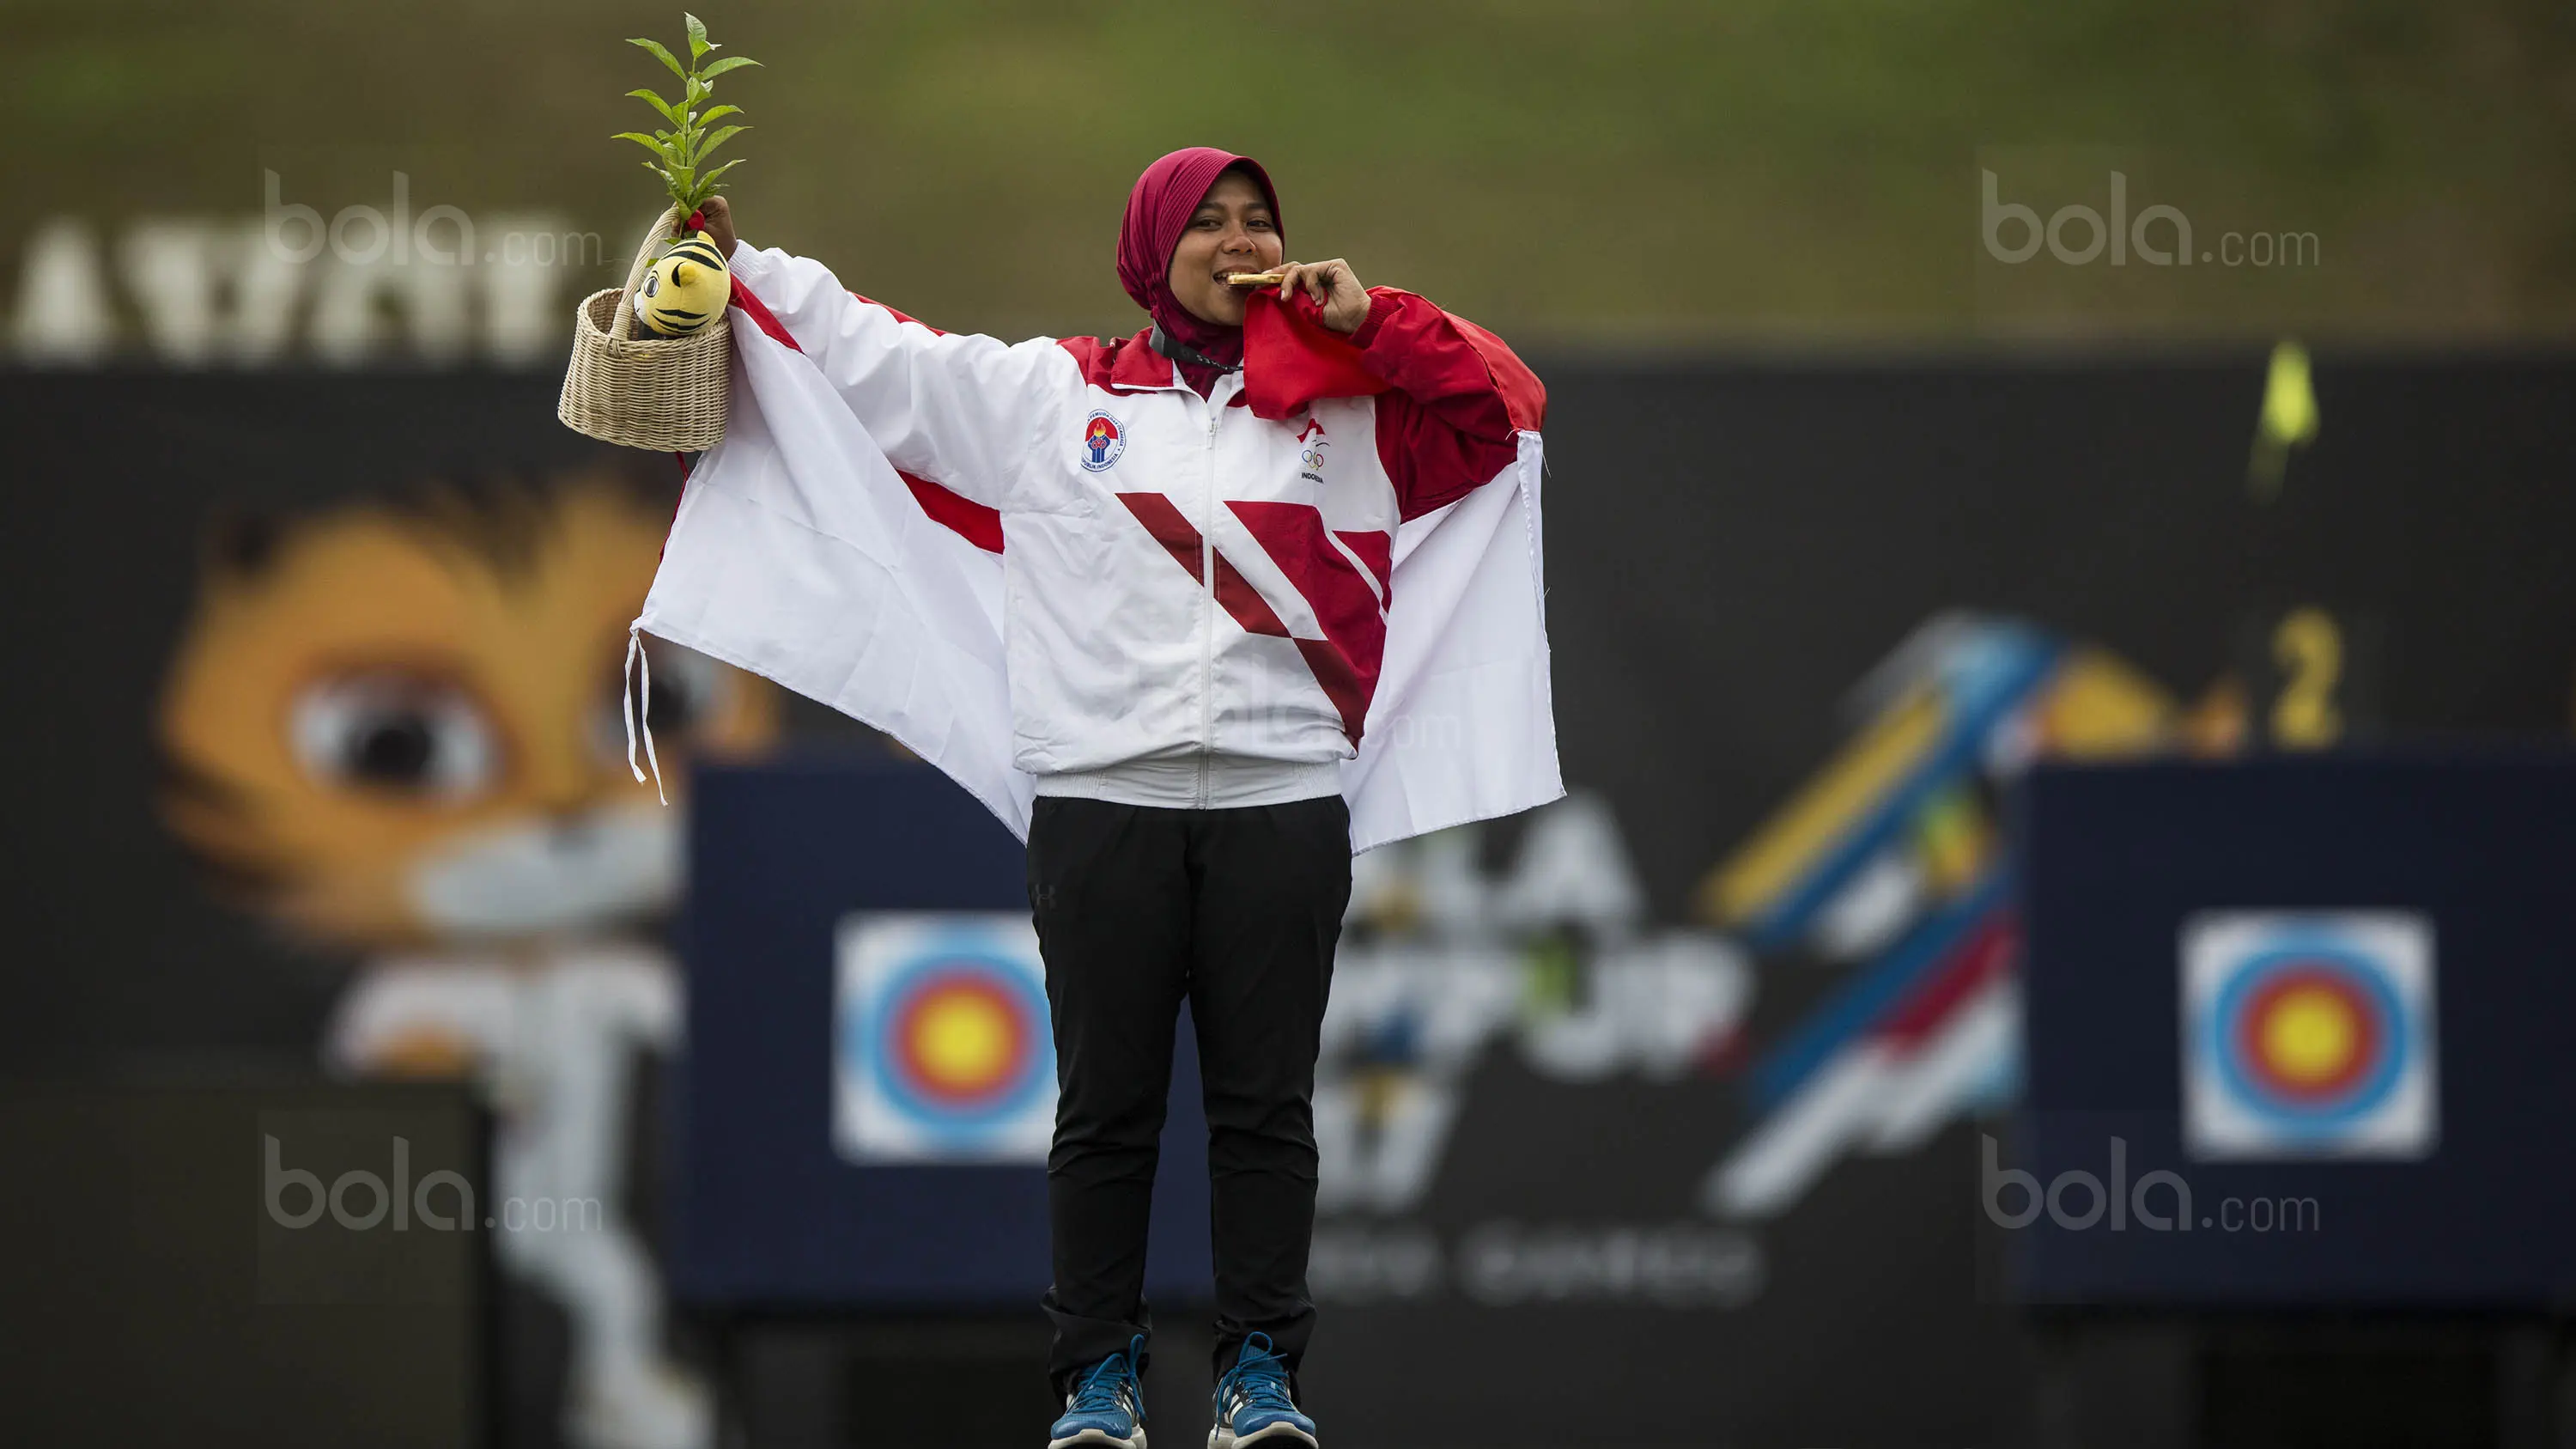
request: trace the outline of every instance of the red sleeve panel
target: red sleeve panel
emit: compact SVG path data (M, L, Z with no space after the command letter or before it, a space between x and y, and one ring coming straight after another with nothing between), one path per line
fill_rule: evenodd
M1496 336L1416 295L1388 288L1374 288L1368 317L1350 338L1366 368L1391 388L1378 397L1377 442L1381 460L1396 488L1402 518L1411 519L1441 508L1503 472L1518 455L1517 432L1542 427L1546 393L1536 377Z

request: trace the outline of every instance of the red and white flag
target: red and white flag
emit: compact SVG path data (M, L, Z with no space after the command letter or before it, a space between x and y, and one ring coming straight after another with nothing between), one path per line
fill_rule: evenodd
M633 628L766 677L885 732L950 776L1025 839L1035 778L1015 767L1003 637L1002 534L987 510L898 473L827 378L739 275L732 314L735 360L726 436L690 474L651 592ZM1383 661L1356 755L1341 767L1356 852L1433 830L1529 809L1563 795L1554 733L1543 595L1539 433L1520 431L1516 456L1492 481L1396 529ZM1279 416L1283 388L1306 399L1374 393L1385 388L1298 314L1258 298L1246 326L1246 385L1256 412Z

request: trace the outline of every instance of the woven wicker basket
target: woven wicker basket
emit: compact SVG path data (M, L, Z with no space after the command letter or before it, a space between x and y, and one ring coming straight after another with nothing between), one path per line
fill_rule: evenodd
M730 318L721 314L694 334L676 339L632 335L638 324L627 301L663 242L675 234L681 214L673 207L648 231L623 288L603 290L586 297L577 309L574 344L558 407L559 419L577 432L609 443L673 452L701 452L721 440L727 419Z

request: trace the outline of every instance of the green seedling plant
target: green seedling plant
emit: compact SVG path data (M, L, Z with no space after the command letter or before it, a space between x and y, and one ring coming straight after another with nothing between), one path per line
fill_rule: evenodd
M706 163L729 139L749 127L736 123L710 129L711 123L742 112L740 107L727 104L700 109L712 96L714 80L727 72L760 63L741 55L706 62L707 55L721 47L709 41L704 24L691 13L684 16L690 60L685 68L671 51L651 38L630 38L629 43L649 51L683 83L682 97L675 105L647 87L626 93L651 105L670 126L650 133L626 132L615 136L644 146L655 158L643 164L662 179L684 222L723 188L718 178L742 161L738 158L710 168Z

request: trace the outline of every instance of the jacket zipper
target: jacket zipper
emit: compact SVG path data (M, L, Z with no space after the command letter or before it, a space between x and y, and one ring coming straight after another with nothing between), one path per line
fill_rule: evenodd
M1202 618L1202 732L1196 793L1197 807L1206 809L1211 803L1211 757L1213 750L1213 656L1214 616L1216 607L1213 538L1213 520L1217 481L1216 439L1221 409L1214 401L1212 392L1206 401L1209 411L1206 445L1208 461L1207 492L1203 503L1201 572L1204 583Z

